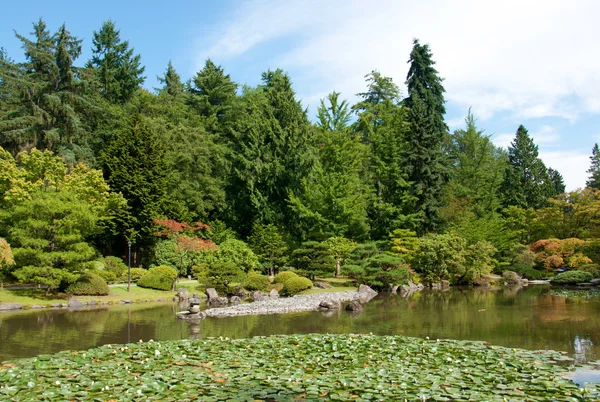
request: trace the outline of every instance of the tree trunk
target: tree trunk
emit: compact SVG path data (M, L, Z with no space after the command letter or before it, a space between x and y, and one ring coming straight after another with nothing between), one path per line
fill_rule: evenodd
M336 262L336 272L335 276L338 277L341 275L341 260L337 259Z

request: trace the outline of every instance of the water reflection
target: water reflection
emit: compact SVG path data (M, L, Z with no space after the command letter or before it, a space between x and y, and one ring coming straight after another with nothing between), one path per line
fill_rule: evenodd
M481 340L503 346L533 349L550 349L566 351L579 362L598 360L600 356L600 318L599 314L600 300L573 301L550 295L546 287L537 286L522 289L517 292L504 290L490 291L479 289L455 289L445 292L418 292L407 298L396 295L379 296L366 305L361 315L354 315L341 309L327 314L315 312L223 318L209 318L199 323L189 323L175 319L175 313L187 307L174 304L152 305L133 305L74 312L59 310L29 311L0 314L0 360L70 349L84 349L108 343L122 343L153 339L164 340L188 338L225 337L236 338L275 334L310 333L360 333L393 334L424 337Z

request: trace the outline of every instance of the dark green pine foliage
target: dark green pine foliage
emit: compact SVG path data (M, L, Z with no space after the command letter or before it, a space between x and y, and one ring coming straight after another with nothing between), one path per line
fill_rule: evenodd
M328 105L322 100L318 112L320 122L315 138L315 146L319 157L312 175L303 179L303 191L298 195L290 195L290 205L302 227L305 234L302 240L324 240L330 237L339 236L355 239L363 239L369 236L369 225L367 211L370 201L370 190L362 177L368 154L368 147L360 141L360 137L348 128L349 110L346 100L338 104L338 93L332 93L327 97Z
M302 242L302 246L293 251L292 256L292 263L298 270L300 274L308 277L312 280L314 280L316 276L332 276L335 270L335 260L331 254L328 245L324 243L313 241Z
M173 66L170 60L165 73L163 77L157 76L157 80L165 86L158 91L164 92L173 97L177 97L184 93L184 86L179 75Z
M408 89L408 97L403 101L409 109L407 116L407 121L409 125L407 137L407 146L405 160L407 164L408 179L412 184L412 194L417 198L416 211L419 215L420 221L416 228L419 235L435 230L439 222L439 210L442 205L442 193L448 178L448 167L442 148L446 140L448 129L444 121L445 107L444 94L445 90L437 71L434 67L435 63L428 45L422 45L415 38L409 62L410 66L406 82Z
M353 107L359 116L353 128L360 136L367 147L367 168L363 180L370 185L370 193L374 194L368 209L371 222L371 238L380 239L386 237L388 233L398 228L413 228L415 216L413 214L415 197L410 194L405 169L404 149L407 126L405 122L406 109L400 105L400 90L391 78L382 76L379 72L373 71L366 76L367 86L367 91L358 95L363 99Z
M228 221L243 235L248 235L253 224L273 224L283 229L287 233L295 233L300 239L303 232L296 215L290 208L288 202L291 195L299 195L302 190L302 179L310 175L314 167L315 159L314 150L312 146L314 131L300 102L296 100L289 77L280 70L263 73L263 84L256 89L246 88L239 104L239 115L230 129L233 163L231 180L228 186L228 204L233 208Z
M592 155L590 156L591 164L590 169L586 172L590 175L586 183L587 187L595 189L600 189L600 150L597 143L595 143L592 149Z
M225 74L223 68L214 64L210 59L206 60L204 68L196 74L191 83L189 100L191 107L206 119L204 126L211 132L222 132L224 124L228 121L232 114L232 109L236 97L237 83L233 82L228 74Z
M33 25L33 40L16 33L16 37L22 42L26 63L16 64L4 59L0 65L3 78L3 108L6 112L0 121L1 145L14 153L24 149L34 147L51 150L64 157L69 165L79 161L93 162L93 156L87 144L88 128L87 122L94 109L93 102L85 95L82 84L78 77L78 70L72 63L81 55L81 40L71 35L63 24L53 36L47 29L45 22L41 19Z
M92 49L93 55L87 66L95 68L96 78L102 94L109 102L122 103L128 102L145 79L143 75L145 67L141 65L141 58L140 54L134 55L134 49L129 47L129 41L121 41L120 30L116 29L115 24L111 19L104 22L99 32L94 32L92 41L93 45Z
M503 196L503 204L505 207L512 206L537 209L546 205L548 198L556 195L556 190L548 174L548 170L542 161L538 156L538 148L535 144L523 125L519 125L515 138L508 149L508 165L506 169L505 177L501 189Z
M161 216L167 187L166 179L168 171L165 159L165 151L164 144L143 120L141 116L137 115L133 117L129 126L124 128L118 132L113 141L109 143L101 156L101 163L105 179L113 191L122 193L128 204L128 209L116 217L118 237L122 242L128 237L133 239L137 246L144 246L153 242L155 231L153 219Z
M552 182L553 190L554 194L552 196L561 194L565 193L566 189L566 188L563 177L558 171L551 168L548 168L548 174L551 184Z

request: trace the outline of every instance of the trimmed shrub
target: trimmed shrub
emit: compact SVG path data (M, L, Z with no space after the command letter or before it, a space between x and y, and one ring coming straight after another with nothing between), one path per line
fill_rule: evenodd
M575 270L563 272L557 275L552 279L551 283L559 285L570 285L579 283L590 282L593 278L592 274L588 272L581 271Z
M255 272L250 272L246 277L243 283L243 287L248 290L253 291L266 291L270 283L268 277Z
M143 268L131 268L131 280L132 282L136 282L148 273L149 271ZM127 281L127 270L126 270L120 279L125 282Z
M579 271L588 272L595 278L600 277L600 264L595 264L591 263L593 264L587 264L581 265L578 269Z
M105 280L101 277L91 272L87 272L82 275L76 282L72 284L66 289L66 293L73 295L109 295L109 288Z
M136 282L139 287L168 291L172 289L173 285L173 279L167 275L163 273L159 272L152 272L152 271L142 277Z
M127 273L127 265L121 260L123 259L113 256L106 256L102 261L104 264L104 268L106 271L113 272L117 278L122 277L122 275Z
M304 290L311 288L314 284L308 278L300 277L292 277L285 282L282 290L282 294L286 296L292 296Z
M296 278L299 277L295 272L291 271L282 271L277 274L276 274L274 278L273 283L285 283L288 279L292 278Z
M531 267L530 265L522 263L518 263L511 266L510 269L518 274L524 278L531 280L537 280L542 278L545 274L542 272Z
M515 284L520 283L521 279L517 273L516 272L507 270L503 272L502 276L505 281L510 284Z
M103 278L107 283L116 282L117 280L117 276L113 272L102 270L95 270L93 271L89 271Z
M177 279L178 273L176 269L170 266L162 265L160 266L154 267L149 270L149 272L153 273L157 273L165 275L172 279L173 282Z

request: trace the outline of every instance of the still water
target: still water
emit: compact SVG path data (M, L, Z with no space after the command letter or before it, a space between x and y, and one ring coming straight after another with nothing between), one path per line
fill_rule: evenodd
M394 295L381 295L367 304L362 314L356 316L342 310L330 316L317 312L223 318L208 318L198 324L192 324L176 319L175 312L186 308L175 304L133 305L72 312L64 310L26 311L0 314L0 361L72 349L85 349L101 345L153 340L170 340L187 338L224 337L236 338L275 334L310 333L359 333L394 334L423 337L480 340L508 347L565 351L581 363L600 359L600 299L574 300L551 295L547 287L534 286L516 292L512 290L485 291L470 289L453 289L446 292L424 291L407 298Z

